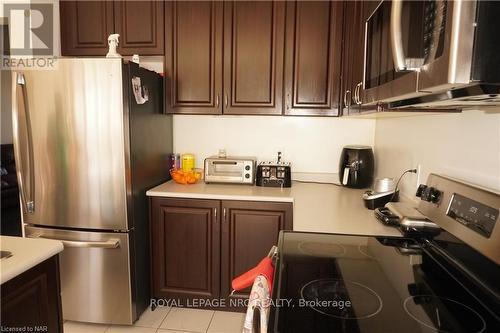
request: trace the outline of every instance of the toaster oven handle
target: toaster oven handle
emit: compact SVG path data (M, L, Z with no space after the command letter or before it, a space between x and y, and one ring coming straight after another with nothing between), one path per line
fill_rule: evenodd
M212 164L216 164L229 165L237 165L237 162L235 161L213 161Z

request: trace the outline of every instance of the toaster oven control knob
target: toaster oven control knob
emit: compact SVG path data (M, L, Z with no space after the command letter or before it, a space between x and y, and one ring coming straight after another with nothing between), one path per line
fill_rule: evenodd
M245 170L249 171L250 170L250 166L248 165L246 165L245 168Z
M250 174L246 173L248 174L245 174L245 178L248 178L246 179L250 178Z

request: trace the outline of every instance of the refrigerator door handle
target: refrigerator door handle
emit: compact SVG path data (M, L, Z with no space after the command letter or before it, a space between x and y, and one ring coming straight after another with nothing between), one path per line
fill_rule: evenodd
M75 241L71 240L59 239L48 237L38 234L27 236L30 238L41 238L54 240L59 241L63 243L64 247L81 248L98 248L111 249L118 248L121 242L117 239L110 239L106 241Z
M13 117L13 130L14 150L17 167L17 176L21 199L27 213L33 214L35 209L34 200L35 185L34 176L33 139L32 138L31 127L25 78L22 73L18 73L13 80L13 105L12 109ZM24 135L25 141L24 146L20 135ZM24 164L23 155L27 160L26 166ZM21 145L25 147L24 156ZM24 128L25 133L21 133ZM24 119L24 125L22 123Z

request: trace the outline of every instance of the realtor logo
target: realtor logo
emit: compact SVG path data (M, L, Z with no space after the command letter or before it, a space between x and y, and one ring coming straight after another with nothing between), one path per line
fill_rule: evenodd
M44 3L9 3L4 5L4 15L8 18L10 33L10 56L48 56L53 55L53 5Z

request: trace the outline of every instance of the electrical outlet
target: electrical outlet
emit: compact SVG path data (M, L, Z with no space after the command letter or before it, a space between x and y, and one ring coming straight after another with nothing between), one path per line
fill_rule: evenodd
M421 183L421 168L422 168L421 164L417 164L416 170L417 168L416 176L416 180L415 187L417 188Z

